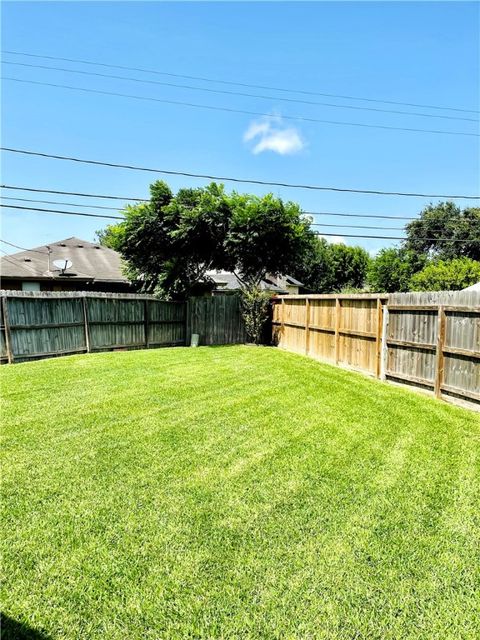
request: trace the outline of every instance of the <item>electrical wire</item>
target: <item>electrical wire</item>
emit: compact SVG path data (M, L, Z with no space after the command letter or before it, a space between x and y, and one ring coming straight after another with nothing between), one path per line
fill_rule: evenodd
M460 195L431 194L408 192L401 192L374 190L320 186L316 185L300 184L237 178L195 173L153 168L139 166L93 160L34 151L7 147L0 147L0 150L8 152L32 156L107 167L146 172L189 177L230 182L291 188L311 190L356 193L375 195L385 195L409 197L434 198L457 199L467 199L480 200L480 196Z
M68 202L64 202L45 200L22 198L18 198L3 196L3 194L0 198L4 200L33 203L46 204L69 206L80 208L96 209L109 210L119 211L119 207L100 206L100 205L81 204Z
M120 216L115 216L103 214L91 214L77 211L73 212L61 210L39 208L35 207L30 207L15 205L10 205L0 204L1 208L15 209L27 211L32 211L44 213L48 213L77 216L93 218L124 220L124 218Z
M52 190L34 188L6 185L0 185L1 189L16 190L38 193L47 193L91 198L106 199L125 200L141 202L149 202L149 199L123 197L112 195L83 193L66 191ZM418 219L418 217L398 216L390 216L377 214L343 213L324 211L303 211L304 214L314 216L318 215L329 216L368 218L378 219L403 220L413 221ZM118 207L106 207L95 205L82 205L78 204L49 201L45 201L36 199L16 198L11 198L4 196L0 196L5 200L10 200L49 204L57 204L87 208L108 209L118 211Z
M71 90L86 93L131 99L201 109L218 112L234 113L243 115L256 116L271 118L271 113L224 107L181 101L128 94L68 85L56 83L52 83L23 79L7 76L1 76L2 80L26 84ZM439 135L444 135L474 137L480 137L480 134L474 133L455 131L393 126L321 119L304 116L281 115L282 119L300 122L305 122L338 126L344 126L420 133L427 133Z
M1 242L8 245L18 249L32 252L39 253L43 255L45 255L45 251L40 251L36 249L27 249L25 248L0 238L0 242Z
M0 185L0 188L4 189L25 191L39 193L45 193L63 195L69 195L83 197L103 199L110 199L130 201L139 201L148 202L148 199L139 198L125 197L114 195L105 195L74 192L68 191L50 190L37 188L6 185Z
M424 108L469 113L478 113L477 110L455 107L450 107L406 102L378 99L313 91L300 90L245 83L230 80L214 79L202 76L180 74L138 67L133 67L72 58L37 54L8 50L3 50L3 53L20 56L76 63L94 66L140 72L212 83L251 88L306 95L338 98L358 101Z
M119 211L120 207L111 207L96 205L91 205L74 203L35 199L10 197L1 195L0 199L17 202L23 202L41 204L49 204L75 207L79 208L96 209ZM378 216L358 214L350 214L326 212L302 212L303 215L314 216L312 215L341 216L351 217L372 218L415 220L419 218L411 218L387 216ZM312 223L312 226L314 226L321 223ZM334 225L337 226L352 226L350 225Z
M21 67L64 72L80 75L127 81L136 83L170 87L217 94L239 96L274 101L278 101L333 108L356 110L412 116L428 118L435 118L473 122L478 123L478 119L458 116L452 116L440 114L433 114L362 106L323 102L267 95L262 95L243 92L209 88L147 79L128 76L121 76L81 70L50 66L8 61L2 61L2 64Z
M117 216L112 216L96 214L89 214L81 212L72 212L60 210L47 209L39 208L0 204L0 207L5 208L39 212L78 216L82 216L96 218L103 218L124 220L124 218ZM359 235L351 235L341 234L345 237L360 238L370 238L394 240L405 240L405 237L381 236ZM466 242L462 239L442 238L444 237L436 238L417 236L417 238L427 241L438 242L438 241L453 242ZM349 227L352 225L341 225L317 224L313 226L336 227ZM318 234L328 236L335 236L339 234L318 232ZM369 228L381 230L384 227L350 227L353 228ZM389 231L388 227L385 231ZM480 243L480 236L478 239Z

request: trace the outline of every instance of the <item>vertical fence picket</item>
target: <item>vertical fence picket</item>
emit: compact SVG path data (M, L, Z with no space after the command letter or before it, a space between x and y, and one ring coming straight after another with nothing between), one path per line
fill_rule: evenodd
M308 356L310 347L310 300L307 298L305 301L305 354Z
M341 311L342 309L340 299L336 296L335 303L335 364L338 365L340 357L340 338L341 316Z
M436 397L440 399L444 373L444 350L446 317L443 305L439 305L438 310L438 324L437 335L435 379L434 392Z
M3 297L2 300L4 329L6 350L7 354L8 363L10 364L14 362L14 357L12 345L10 326L7 297Z

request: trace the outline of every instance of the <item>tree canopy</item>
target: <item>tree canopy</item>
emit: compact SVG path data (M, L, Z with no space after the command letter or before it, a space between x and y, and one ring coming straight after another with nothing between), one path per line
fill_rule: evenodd
M341 243L337 244L330 244L323 238L310 232L306 248L303 252L291 271L292 275L304 283L307 288L316 293L326 293L339 292L346 288L361 288L365 285L367 270L370 260L368 253L360 247L351 247Z
M477 269L480 265L480 208L461 209L451 201L425 207L418 218L405 226L406 238L398 248L383 249L371 262L368 275L369 286L373 291L386 292L417 290L451 290L464 288L472 284L471 279L478 281Z
M278 274L292 269L308 244L309 222L304 218L298 204L285 202L271 194L262 197L236 193L226 194L223 185L212 183L205 187L193 189L180 189L175 196L165 182L157 181L151 187L150 202L126 206L125 220L118 224L109 226L98 234L101 242L120 252L124 259L129 277L140 282L145 291L156 292L167 298L182 298L214 285L208 275L209 270L227 270L235 272L244 287L252 289L258 286L267 273Z
M429 205L421 213L419 218L407 224L405 228L407 238L404 244L405 248L419 254L428 254L432 257L445 260L464 257L480 260L480 208L466 208L462 210L452 202L445 202L434 205Z
M390 248L381 250L375 258L370 262L367 279L370 290L377 292L405 292L410 290L410 283L412 276L426 265L427 261L427 256L404 248Z

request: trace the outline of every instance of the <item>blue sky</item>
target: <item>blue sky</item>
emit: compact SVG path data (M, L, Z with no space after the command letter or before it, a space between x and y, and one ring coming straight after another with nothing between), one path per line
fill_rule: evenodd
M2 38L3 49L95 61L194 76L291 89L479 110L479 4L455 2L215 3L93 2L3 3ZM15 66L3 65L4 76L272 114L266 118L101 95L7 81L2 82L2 145L58 154L184 171L268 180L384 190L475 194L479 192L479 138L399 131L286 120L285 115L390 126L448 130L478 133L478 126L471 122L284 102L281 97L474 118L471 114L248 89L243 91L268 95L269 99L225 95ZM139 197L147 196L151 174L3 154L2 183L38 188ZM90 241L106 221L3 209L1 238L29 248L74 235ZM430 199L393 197L273 188L273 193L299 202L305 210L415 216ZM125 72L3 54L2 61L23 62L239 91L239 87L182 80L136 72ZM320 216L316 221L331 224L383 225L372 231L330 227L323 230L338 234L399 235L402 222ZM372 251L393 243L381 240L347 239L347 244L359 244ZM205 184L205 180L167 178L172 188ZM68 196L47 196L42 199L81 203L86 201ZM237 185L236 189L265 194L267 188ZM17 197L43 197L18 192ZM465 207L475 201L458 201ZM107 204L89 199L87 204Z

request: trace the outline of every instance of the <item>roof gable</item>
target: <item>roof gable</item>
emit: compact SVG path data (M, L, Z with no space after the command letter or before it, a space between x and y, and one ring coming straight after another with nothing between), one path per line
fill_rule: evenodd
M47 278L78 279L84 280L129 282L122 272L122 263L120 254L110 248L75 237L71 237L44 245L39 246L27 251L22 251L0 258L0 262L2 277L25 279ZM55 260L66 260L67 258L72 262L72 266L63 273L53 264Z

